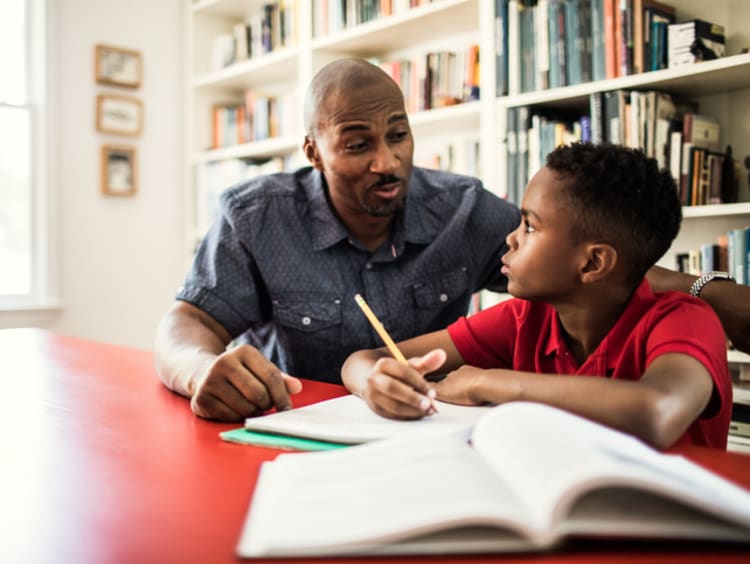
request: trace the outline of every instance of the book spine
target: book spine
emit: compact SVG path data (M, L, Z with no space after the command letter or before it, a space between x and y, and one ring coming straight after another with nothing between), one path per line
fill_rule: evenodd
M605 50L604 15L604 4L605 0L591 0L591 39L592 43L591 64L592 80L597 81L603 80L607 78L606 69Z
M508 94L508 16L509 3L508 0L495 0L495 24L494 28L495 42L496 91L496 96L503 96Z

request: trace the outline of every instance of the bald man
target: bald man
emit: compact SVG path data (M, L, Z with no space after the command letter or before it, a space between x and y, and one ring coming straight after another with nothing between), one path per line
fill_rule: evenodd
M412 167L414 143L400 88L383 70L365 60L345 59L328 64L314 78L306 95L304 152L311 166L295 171L256 178L225 191L221 198L221 215L203 241L174 304L159 326L156 344L157 369L166 387L191 398L191 408L201 417L235 422L275 407L282 410L291 407L290 395L302 387L296 377L340 383L340 366L352 351L382 344L354 301L354 294L362 294L396 341L445 327L467 311L472 293L483 288L504 291L506 281L500 270L505 238L520 222L518 209L490 193L476 178Z

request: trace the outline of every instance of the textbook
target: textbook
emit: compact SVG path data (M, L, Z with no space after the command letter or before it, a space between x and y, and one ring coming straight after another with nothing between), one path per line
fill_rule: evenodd
M455 435L406 436L328 452L286 453L262 465L236 551L242 557L295 557L537 551L554 549L570 537L707 540L750 543L750 492L678 456L659 452L630 436L553 407L527 402L514 402L494 407L484 413L473 428L470 442Z
M383 417L373 412L362 399L354 395L346 395L298 408L245 419L244 428L249 431L282 435L332 443L357 444L414 433L444 435L454 433L467 435L478 418L492 408L485 406L464 406L435 401L437 413L417 420L396 420Z

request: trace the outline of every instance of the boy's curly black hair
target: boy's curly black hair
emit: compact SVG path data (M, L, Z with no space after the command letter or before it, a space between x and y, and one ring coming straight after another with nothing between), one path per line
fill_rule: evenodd
M646 273L668 250L679 231L682 218L681 206L674 179L666 168L660 171L656 160L645 156L644 151L611 144L576 143L559 147L547 155L546 166L567 181L565 193L573 219L570 231L574 243L585 241L598 241L610 244L617 250L619 259L631 273L628 282L636 286Z

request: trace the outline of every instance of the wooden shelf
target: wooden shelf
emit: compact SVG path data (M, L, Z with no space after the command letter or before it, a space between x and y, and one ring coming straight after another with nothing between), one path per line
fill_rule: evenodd
M193 156L193 162L197 163L215 161L238 158L247 158L264 159L269 158L283 154L289 154L300 148L302 143L302 135L294 136L271 138L259 141L217 149L209 150L197 153Z
M750 54L740 54L710 61L661 70L620 77L612 79L503 97L496 99L502 108L532 105L537 106L551 106L557 108L574 108L589 105L589 94L620 89L656 89L691 97L750 88Z
M205 88L243 90L254 87L262 88L270 83L277 83L283 81L293 81L296 76L299 52L299 47L287 47L228 66L220 70L208 73L195 77L192 82L193 89Z
M389 51L395 51L429 41L433 41L437 38L462 32L478 31L478 0L441 0L397 14L377 19L326 37L314 38L311 43L311 49L325 52L367 57L383 52L385 44Z

